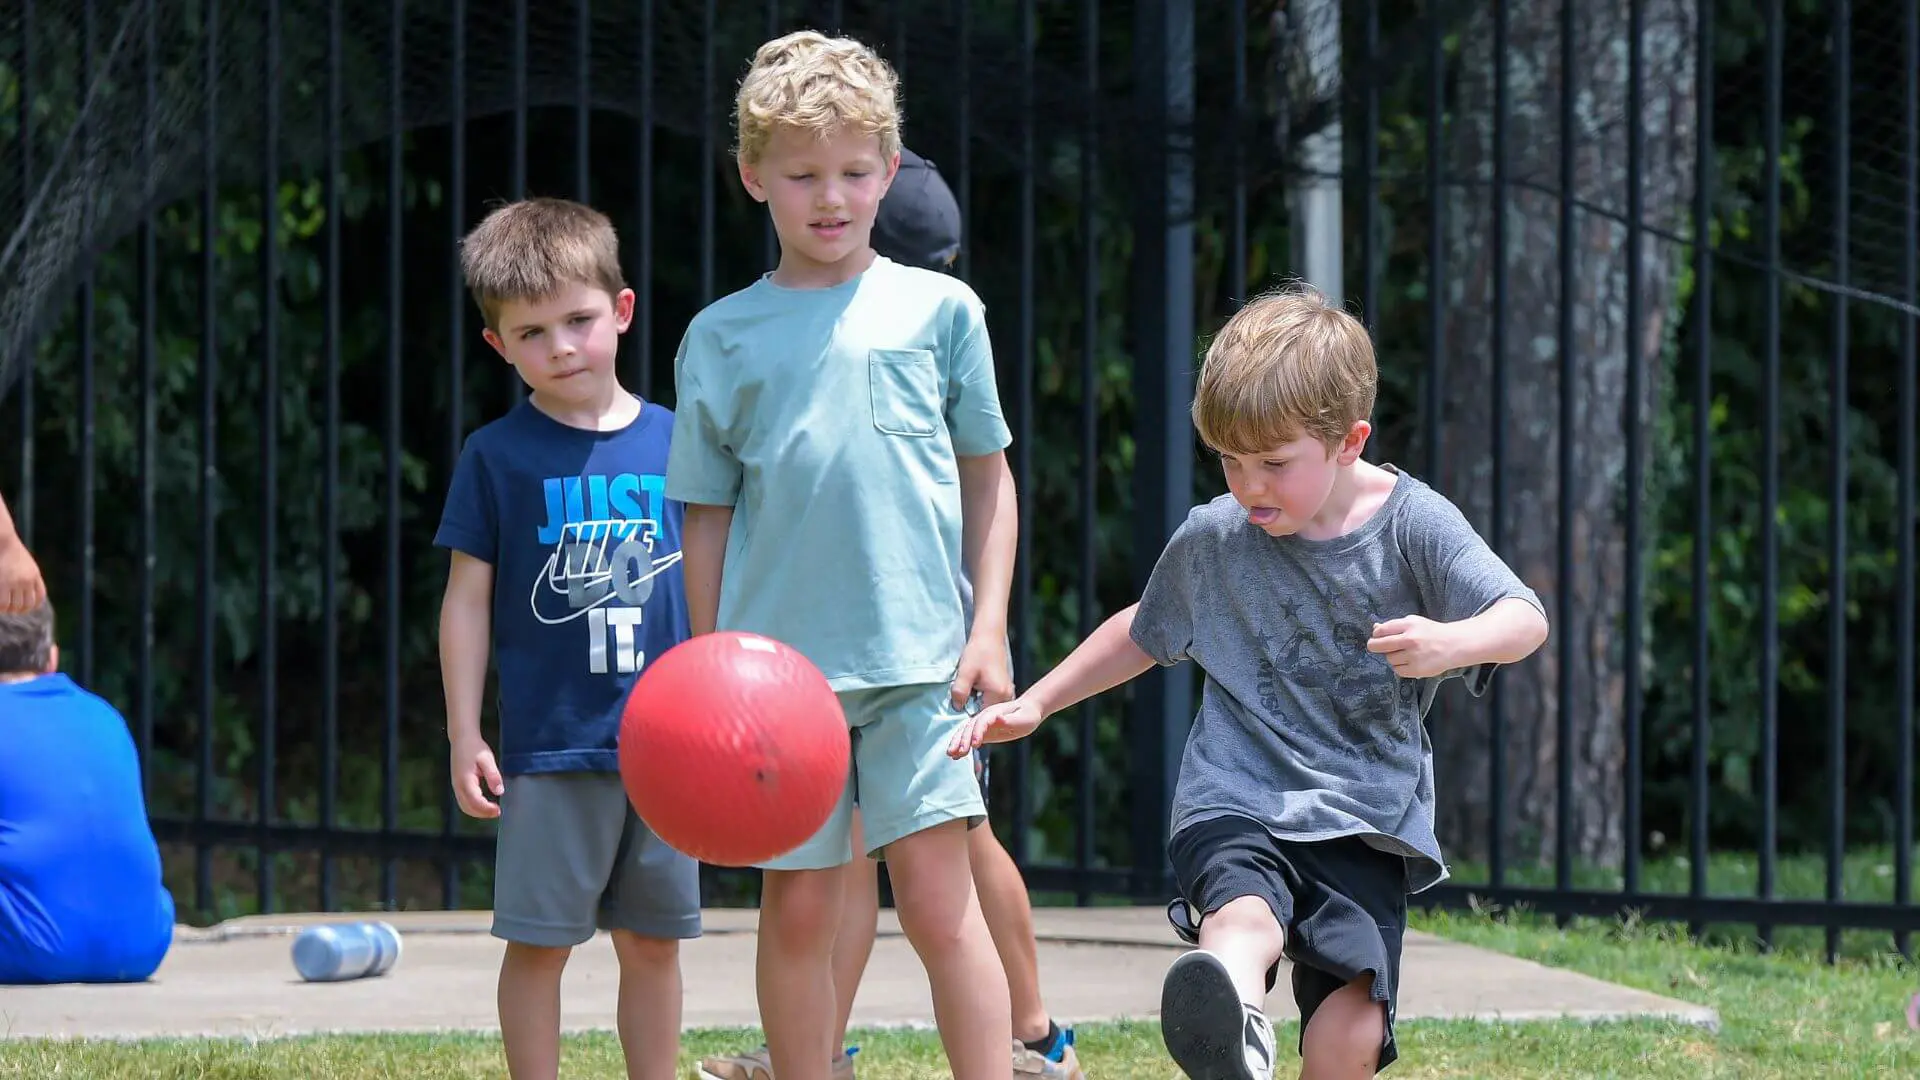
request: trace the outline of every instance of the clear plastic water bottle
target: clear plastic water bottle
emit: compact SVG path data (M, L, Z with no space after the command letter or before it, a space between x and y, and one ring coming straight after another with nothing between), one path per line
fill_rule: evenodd
M314 925L304 930L296 939L291 950L294 967L305 981L339 981L383 975L392 968L401 954L401 940L396 930L383 920L350 923Z

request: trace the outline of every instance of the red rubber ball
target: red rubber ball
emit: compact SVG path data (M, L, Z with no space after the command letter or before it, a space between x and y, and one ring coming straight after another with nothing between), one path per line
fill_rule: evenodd
M750 867L795 850L824 824L842 796L849 769L850 737L839 699L820 670L802 654L782 642L750 633L717 632L692 637L658 656L636 680L624 706L618 749L623 784L636 813L666 844L706 864Z

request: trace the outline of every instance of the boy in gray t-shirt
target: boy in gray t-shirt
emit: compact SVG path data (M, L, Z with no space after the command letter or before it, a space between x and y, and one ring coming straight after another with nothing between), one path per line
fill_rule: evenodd
M1526 658L1545 641L1549 628L1539 598L1490 550L1451 502L1409 474L1361 460L1378 381L1373 349L1363 325L1310 290L1288 289L1253 300L1230 320L1207 350L1192 411L1201 438L1220 455L1231 494L1192 510L1161 556L1139 603L1115 615L1021 698L980 711L949 750L959 757L981 744L1025 737L1048 715L1162 665L1192 659L1205 674L1202 704L1185 747L1174 799L1169 854L1182 895L1168 908L1178 933L1198 948L1177 958L1165 977L1162 1030L1171 1057L1194 1080L1271 1080L1277 1051L1263 1006L1283 954L1293 962L1293 989L1303 1022L1299 1048L1309 1076L1370 1076L1397 1058L1392 1026L1407 898L1447 876L1434 831L1433 755L1422 720L1442 680L1458 675L1483 694L1497 666Z

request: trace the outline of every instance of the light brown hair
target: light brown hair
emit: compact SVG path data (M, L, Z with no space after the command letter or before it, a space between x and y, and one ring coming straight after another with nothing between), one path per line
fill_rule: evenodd
M756 52L736 95L737 156L748 165L757 163L776 127L792 127L825 137L842 127L879 140L882 157L889 159L899 150L901 120L897 74L870 47L850 38L831 38L811 30L794 32L764 43Z
M1192 407L1193 422L1202 440L1216 451L1237 454L1260 453L1308 436L1335 448L1356 423L1371 416L1377 389L1377 365L1372 343L1365 325L1308 285L1292 283L1251 300L1227 322L1210 343L1201 368Z
M617 233L607 215L575 201L540 197L503 205L490 212L460 243L462 273L487 326L497 332L501 305L508 302L547 300L572 283L600 287L613 297L626 287L620 264Z

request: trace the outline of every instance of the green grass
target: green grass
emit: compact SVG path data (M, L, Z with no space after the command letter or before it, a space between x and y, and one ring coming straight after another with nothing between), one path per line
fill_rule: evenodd
M1485 1024L1405 1020L1399 1028L1403 1059L1385 1075L1404 1078L1497 1077L1506 1080L1576 1077L1664 1078L1879 1077L1920 1075L1920 1035L1907 1030L1904 1004L1920 987L1920 972L1884 953L1828 965L1816 956L1760 953L1750 946L1694 944L1670 926L1580 920L1564 931L1523 911L1494 919L1482 914L1425 912L1414 915L1415 928L1715 1008L1722 1022L1718 1033L1675 1022ZM204 1041L104 1043L0 1042L0 1077L184 1080L369 1080L397 1076L426 1080L506 1077L496 1039L487 1036L401 1037L297 1039L265 1042ZM1083 1025L1078 1038L1090 1080L1163 1080L1174 1075L1153 1023ZM858 1031L861 1080L925 1080L946 1075L936 1038L929 1032ZM617 1041L609 1034L568 1038L562 1075L610 1080L624 1076ZM687 1037L686 1058L758 1042L757 1031L701 1031ZM1282 1076L1293 1077L1295 1027L1283 1028Z
M1894 858L1891 848L1861 846L1847 852L1841 863L1840 898L1848 902L1889 902L1895 900ZM1827 890L1827 869L1824 855L1788 855L1776 859L1773 895L1781 899L1824 900ZM1712 896L1746 898L1757 896L1758 860L1752 852L1720 852L1711 854L1706 866L1707 893ZM1685 896L1690 888L1691 866L1684 854L1644 861L1639 888L1642 894ZM1789 955L1824 956L1826 930L1820 927L1774 926L1772 949ZM1878 930L1843 930L1838 955L1855 959L1871 959L1893 949L1892 933ZM1624 882L1618 870L1577 864L1571 875L1575 889L1619 892ZM1744 946L1758 941L1758 928L1747 924L1709 924L1703 937L1708 943ZM1504 879L1508 885L1551 887L1555 880L1552 866L1510 866ZM1490 880L1484 866L1465 862L1452 865L1452 883L1468 887ZM1920 882L1920 854L1917 850L1913 862L1918 886Z

